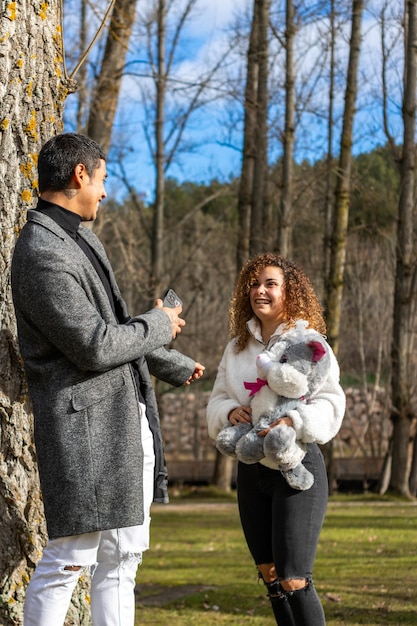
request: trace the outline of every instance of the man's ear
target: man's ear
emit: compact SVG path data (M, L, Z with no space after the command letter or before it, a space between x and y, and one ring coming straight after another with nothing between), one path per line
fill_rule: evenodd
M80 163L75 166L73 174L73 180L75 187L75 188L79 189L80 188L85 184L87 176L87 172L84 164Z

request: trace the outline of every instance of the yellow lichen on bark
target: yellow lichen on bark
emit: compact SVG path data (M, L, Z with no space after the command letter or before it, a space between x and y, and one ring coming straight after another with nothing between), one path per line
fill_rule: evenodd
M20 164L19 168L21 173L28 179L31 179L31 174L33 170L33 164L29 162L25 163L27 164Z
M22 191L21 196L22 201L28 204L32 202L32 193L30 190L26 189Z
M19 165L19 169L21 173L25 178L25 179L30 181L32 189L36 189L38 185L37 174L37 169L36 169L38 157L38 153L33 153L28 155L28 159L26 162ZM31 191L26 192L31 194Z
M9 2L6 8L6 10L8 14L8 18L11 20L15 20L16 18L16 5L17 3L13 1L14 2Z
M44 20L48 19L47 18L47 11L49 7L49 3L47 2L42 2L40 6L39 13L40 18Z
M38 135L36 129L37 125L36 112L35 110L32 110L30 119L29 124L25 127L25 131L33 140L37 140Z

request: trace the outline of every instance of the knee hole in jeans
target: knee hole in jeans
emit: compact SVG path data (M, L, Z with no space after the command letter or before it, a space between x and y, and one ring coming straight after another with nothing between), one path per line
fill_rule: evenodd
M280 583L282 588L285 592L291 593L300 590L308 588L312 582L311 578L296 578L292 579L280 579Z

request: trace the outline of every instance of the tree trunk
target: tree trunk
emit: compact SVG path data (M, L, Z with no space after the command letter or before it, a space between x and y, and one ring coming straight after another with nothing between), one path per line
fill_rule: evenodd
M357 87L357 78L360 52L362 15L363 11L363 0L353 0L352 13L352 26L344 111L340 153L335 196L335 212L334 227L332 237L331 262L329 281L329 290L327 296L327 325L329 341L336 355L338 354L342 298L347 241L347 235L349 212L350 190L352 152L351 154L353 125Z
M254 0L250 39L247 57L247 71L245 97L244 141L241 174L238 193L238 243L236 253L237 273L250 256L265 250L270 234L267 227L268 217L268 188L267 139L268 81L268 35L270 0ZM222 490L230 490L233 466L233 460L217 452L213 483Z
M87 78L87 66L84 62L79 70L77 78L77 94L78 98L77 103L77 113L76 117L77 123L77 132L84 133L86 120L85 119L87 108L88 99ZM81 4L80 25L80 35L79 39L80 43L80 50L83 51L87 49L87 11L86 0L82 0Z
M233 473L234 460L230 457L223 455L218 451L216 451L216 455L214 472L212 481L215 486L222 491L226 492L230 492L231 490L232 477Z
M254 0L250 39L247 57L247 71L245 97L244 141L241 174L238 195L238 217L239 221L238 242L236 257L238 272L250 256L266 249L270 236L267 228L268 216L268 204L267 123L268 95L268 33L270 0Z
M106 153L110 147L112 129L117 106L127 51L136 10L137 0L116 0L113 11L101 67L97 79L94 90L87 127L87 134L101 145Z
M409 491L412 496L417 496L417 437L414 436L413 448L412 453L412 459L409 478Z
M156 184L155 195L155 203L153 219L151 290L153 297L160 297L160 285L163 274L163 266L164 254L163 250L164 228L164 206L165 184L165 151L164 138L166 79L165 47L166 43L166 21L167 13L166 0L159 0L157 15L157 40L158 55L157 62L156 91L155 144L156 148L155 155Z
M333 135L334 113L334 96L335 74L335 53L336 39L335 16L335 0L331 0L330 7L330 40L329 44L330 48L329 87L328 129L326 167L326 190L324 212L324 243L323 266L323 274L325 278L325 288L328 289L328 279L330 268L331 236L332 231L334 207L333 198Z
M285 97L286 101L285 118L283 162L282 185L282 191L280 205L280 220L278 232L278 248L279 252L282 256L287 257L291 254L292 214L293 190L293 174L295 123L295 88L294 65L294 43L296 31L294 19L294 7L293 0L286 0L286 79L285 83L286 89Z
M0 585L2 592L0 598L0 623L7 626L22 624L24 594L27 583L40 556L46 540L46 532L32 436L32 418L23 369L17 346L15 321L11 294L9 273L14 242L25 221L25 211L32 206L37 184L36 160L40 145L52 135L62 130L62 114L66 96L75 86L66 79L63 61L61 33L61 1L55 0L45 3L40 0L20 0L20 3L8 3L1 13L2 53L0 64L2 95L0 102L0 242L0 435ZM89 619L85 609L85 593L82 589L75 594L75 603L80 606L80 613L73 611L69 618L72 624L87 624Z
M256 8L257 4L255 0L247 60L247 72L245 92L244 117L244 129L242 163L241 173L238 194L238 242L236 258L238 273L250 254L250 237L252 202L252 194L256 154L256 114L259 68L257 55L259 36L259 14Z
M270 4L270 0L258 0L255 7L258 17L254 20L258 27L257 47L256 54L257 58L258 74L256 100L255 145L255 152L256 156L254 164L251 206L250 235L250 256L263 252L269 248L270 234L268 227L268 212L269 208L268 191L268 160L267 155L268 143L267 139L268 129L267 117L268 113L268 33Z
M62 0L51 0L47 3L36 0L20 0L20 3L8 3L0 14L3 43L0 71L3 98L0 103L0 310L0 529L0 584L2 592L0 599L0 623L6 626L22 624L25 589L47 539L33 440L33 421L22 364L18 350L9 276L12 252L15 240L24 223L26 210L34 205L37 183L37 155L42 144L53 135L62 131L63 108L67 95L75 90L75 83L67 78L64 64L61 25ZM66 622L67 626L87 625L91 622L88 598L88 580L82 579L76 589Z
M414 248L415 162L416 87L417 61L417 0L408 0L406 20L408 27L406 38L406 53L404 79L403 123L404 127L403 152L401 164L401 179L399 204L396 255L396 270L394 300L394 321L391 351L392 366L391 385L392 390L393 450L392 471L389 489L408 496L409 448L410 426L414 415L411 404L411 386L414 373L411 369L411 355L413 351L414 315L416 300L416 256Z

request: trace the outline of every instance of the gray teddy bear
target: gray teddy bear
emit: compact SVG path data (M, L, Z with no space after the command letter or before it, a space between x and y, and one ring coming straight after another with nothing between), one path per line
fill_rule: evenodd
M257 381L244 383L246 389L251 390L252 404L252 423L240 423L236 426L226 425L217 436L216 447L222 453L233 457L247 464L253 464L265 458L272 461L281 470L289 485L294 489L307 490L314 484L314 477L301 463L306 453L306 444L296 438L295 429L283 423L273 426L265 437L259 437L257 433L269 427L271 423L297 409L301 403L305 403L328 375L330 368L330 357L328 348L323 336L314 330L307 328L308 324L305 320L299 320L295 327L281 335L275 343L257 356Z

